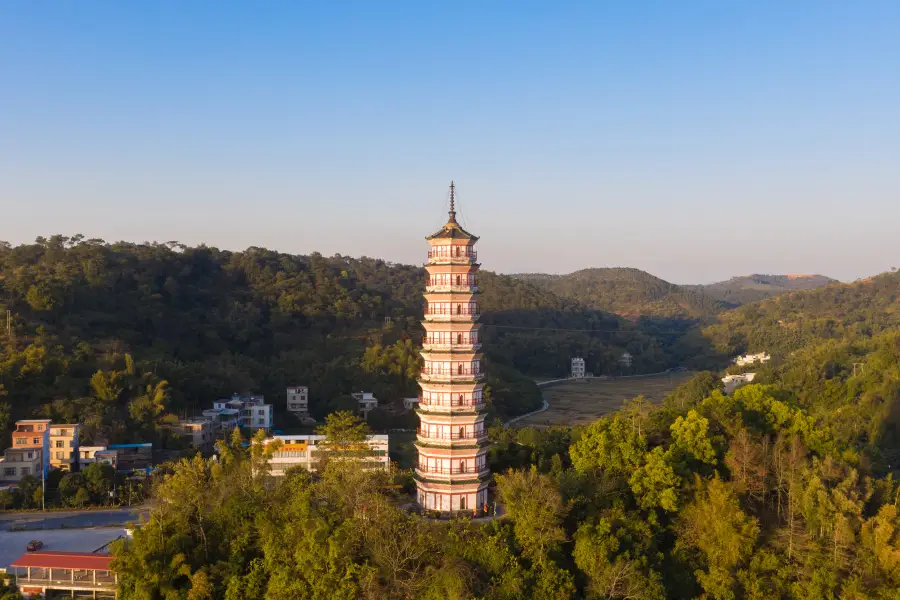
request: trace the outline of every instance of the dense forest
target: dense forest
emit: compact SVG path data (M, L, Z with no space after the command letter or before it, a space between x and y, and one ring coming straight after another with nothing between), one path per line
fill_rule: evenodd
M589 268L565 275L525 274L513 275L518 279L531 283L564 298L568 298L592 309L607 311L630 319L649 318L664 318L672 320L708 320L727 307L694 286L681 286L670 283L638 269L630 268Z
M480 277L493 411L498 417L525 410L539 398L525 373L565 371L568 353L582 353L602 368L624 349L637 348L647 370L677 363L722 366L736 353L768 351L773 360L758 367L755 382L724 396L716 372L702 371L655 407L639 397L587 427L491 429L490 461L501 518L440 520L408 511L411 473L372 472L351 461L325 460L316 476L301 470L275 480L267 475L266 451L258 439L222 442L215 460L198 456L165 465L153 476L149 520L114 548L123 600L284 599L306 598L489 599L886 599L900 597L900 487L895 479L900 453L900 274L888 273L865 281L785 294L717 314L718 323L706 324L707 316L661 315L624 320L588 298L569 297L520 279L485 273ZM256 389L278 395L283 385L307 378L319 417L340 407L344 393L365 385L395 395L411 391L417 367L422 269L363 258L290 256L256 248L235 254L201 246L109 244L93 240L56 238L0 251L3 304L12 317L0 367L7 411L83 419L95 432L113 436L164 436L166 418L231 390ZM345 419L330 419L322 429L334 447L357 442L368 426Z
M0 245L0 317L9 314L9 328L0 329L0 428L8 427L10 419L36 415L85 423L86 439L167 442L167 425L178 417L196 414L218 397L244 391L263 393L275 406L279 425L290 427L281 410L287 385L309 385L313 415L319 418L346 405L350 391L371 390L388 405L416 392L425 274L420 267L387 263L380 259L289 255L259 248L236 252L177 244L108 243L79 236L56 236L20 246ZM612 372L624 350L636 356L633 372L655 372L679 363L678 341L687 327L673 331L648 321L635 323L561 297L547 290L513 278L482 271L479 277L492 413L502 419L540 406L539 391L528 375L565 375L571 356L585 356L593 373ZM389 426L394 418L383 410L373 414L374 423Z

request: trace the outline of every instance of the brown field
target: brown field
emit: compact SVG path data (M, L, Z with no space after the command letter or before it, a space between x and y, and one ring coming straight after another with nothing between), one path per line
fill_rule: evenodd
M649 400L655 403L660 401L677 386L691 378L693 373L685 372L677 372L645 377L602 380L604 379L591 379L583 381L567 381L542 388L544 399L549 402L549 409L516 423L515 427L532 426L569 425L588 424L605 414L618 410L625 401L642 394Z

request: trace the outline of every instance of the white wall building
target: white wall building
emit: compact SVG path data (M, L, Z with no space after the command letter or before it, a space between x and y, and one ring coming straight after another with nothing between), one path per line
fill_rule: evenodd
M287 399L287 411L301 417L308 415L308 387L304 386L287 387L286 393Z
M403 398L403 405L405 410L413 410L417 408L419 403L419 397L410 397L408 398Z
M357 402L358 410L362 417L366 418L369 412L373 409L378 407L378 400L372 393L362 392L358 393L352 393L351 396L358 401Z
M728 394L740 387L748 383L752 382L755 377L756 373L743 373L745 374L733 375L727 375L720 380L723 381L725 393Z
M96 462L96 453L104 451L108 448L105 446L87 446L81 445L78 449L78 460L80 469L82 469L89 464Z
M571 358L571 378L581 379L585 378L586 369L585 368L585 360L579 357Z
M320 435L279 435L265 439L266 445L278 440L282 442L281 448L275 452L269 462L271 470L270 474L274 476L283 476L289 469L299 466L314 472L317 466L319 448L327 437ZM366 443L372 452L372 456L359 458L373 467L387 471L390 467L388 454L389 442L389 435L371 435L366 438Z
M273 407L269 404L265 404L263 395L243 395L235 394L229 399L222 399L214 401L214 407L203 411L202 415L215 421L219 429L226 430L236 427L245 427L254 430L258 429L269 430L273 425Z
M743 366L751 364L768 362L771 358L769 354L764 352L754 354L749 354L738 357L734 359L734 363L739 366Z

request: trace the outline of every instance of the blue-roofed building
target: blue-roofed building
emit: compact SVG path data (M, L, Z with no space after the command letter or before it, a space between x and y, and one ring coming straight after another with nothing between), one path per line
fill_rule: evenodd
M131 472L137 470L141 470L145 471L152 468L153 464L153 447L152 443L135 443L131 444L115 444L107 446L109 451L116 451L117 455L117 470L123 472Z

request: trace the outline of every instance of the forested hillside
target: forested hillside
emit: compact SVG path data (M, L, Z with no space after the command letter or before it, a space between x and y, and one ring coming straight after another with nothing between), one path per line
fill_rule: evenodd
M714 345L717 351L729 356L747 352L767 351L781 359L799 348L824 340L854 340L867 338L900 325L900 272L884 274L851 284L835 284L822 288L786 294L746 305L720 315L720 322L705 329L704 334Z
M163 425L177 415L195 414L218 397L240 390L264 393L280 413L286 385L309 384L312 412L319 417L346 404L348 392L366 388L387 401L414 394L422 329L424 269L387 263L379 259L288 255L260 248L237 252L175 244L129 244L56 236L26 245L0 247L0 315L10 310L10 335L0 331L0 379L12 417L42 415L60 420L86 422L89 436L95 433L123 442L165 435ZM479 275L492 410L499 416L517 415L540 405L539 392L527 375L564 375L571 355L584 355L594 372L603 373L626 348L635 355L636 372L659 370L678 362L673 349L677 336L590 309L522 281L486 272Z
M672 284L638 269L628 268L591 268L564 275L530 274L518 274L513 277L532 283L561 297L571 299L589 308L611 312L626 318L667 318L697 320L711 318L725 307L699 290Z
M703 293L714 299L730 305L740 305L792 291L815 289L838 281L821 275L766 275L754 274L752 275L734 277L728 280L705 285L685 286Z

